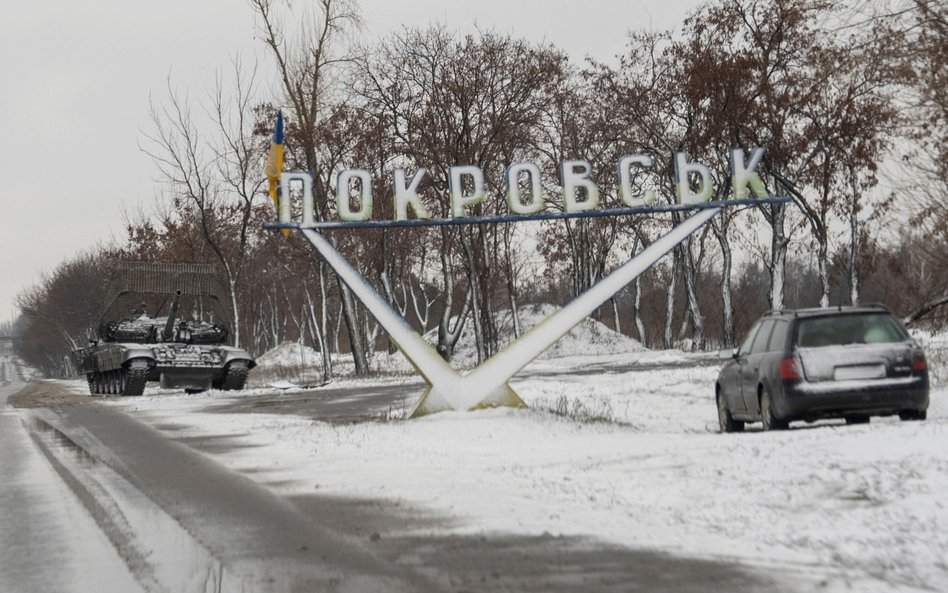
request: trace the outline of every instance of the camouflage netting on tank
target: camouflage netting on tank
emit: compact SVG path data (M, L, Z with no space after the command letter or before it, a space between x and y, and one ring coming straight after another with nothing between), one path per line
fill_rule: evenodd
M215 321L224 321L227 317L227 293L217 267L211 264L188 264L176 263L115 261L108 275L103 311L102 322L125 318L140 303L147 304L146 312L155 316L163 310L177 290L182 293L182 315L197 312L201 318L210 313Z
M114 297L123 292L131 292L143 294L170 294L179 290L185 295L214 297L223 300L226 292L219 279L217 266L209 264L190 264L139 262L116 262L112 268L108 296Z

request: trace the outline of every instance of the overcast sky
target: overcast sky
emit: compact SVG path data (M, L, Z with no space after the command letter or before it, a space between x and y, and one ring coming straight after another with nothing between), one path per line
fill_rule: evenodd
M177 87L200 99L207 93L216 71L225 67L236 51L269 66L255 33L252 10L243 0L165 0L158 2L44 0L40 2L4 2L0 12L0 184L0 322L15 316L14 296L67 257L106 241L123 238L123 212L150 211L155 189L155 167L139 147L148 125L149 95L161 99L169 73ZM406 25L424 25L435 20L465 32L475 27L493 28L535 41L546 41L565 49L578 61L588 55L606 61L623 49L626 32L635 28L675 28L698 0L603 0L528 2L513 0L446 1L442 0L391 1L365 0L360 3L366 26L365 36L371 40ZM276 87L269 98L279 103Z

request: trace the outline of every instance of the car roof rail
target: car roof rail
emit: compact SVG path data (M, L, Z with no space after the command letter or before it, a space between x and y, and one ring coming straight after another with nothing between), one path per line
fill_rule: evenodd
M862 305L860 305L869 308L881 309L887 312L891 312L889 308L885 305L881 303L867 303Z
M763 316L772 316L786 314L796 314L795 310L787 309L772 309L765 312Z

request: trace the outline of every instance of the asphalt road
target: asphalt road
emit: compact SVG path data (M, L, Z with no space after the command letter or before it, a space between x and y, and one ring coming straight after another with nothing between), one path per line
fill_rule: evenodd
M153 428L90 397L73 395L55 383L11 383L1 390L3 401L16 390L16 410L5 407L0 418L0 480L4 485L0 508L4 535L0 541L0 591L352 591L551 592L570 591L729 592L789 590L759 571L734 564L676 557L667 554L616 547L589 539L548 536L515 538L503 535L382 537L378 533L407 532L393 527L443 520L387 501L341 499L322 496L280 497L261 484L215 463L204 452L237 444L213 439L172 440ZM379 418L395 399L414 396L415 387L391 386L369 393L329 388L292 396L250 396L219 411L289 413L351 423ZM32 490L26 476L39 476L42 486ZM94 579L123 584L110 589L99 585ZM78 516L89 529L73 528Z
M90 591L123 593L142 590L110 541L99 528L79 497L60 473L62 468L48 459L28 426L30 416L9 408L7 401L9 396L21 390L25 386L17 377L17 367L8 359L0 358L0 527L0 591L12 593L21 592L81 593Z

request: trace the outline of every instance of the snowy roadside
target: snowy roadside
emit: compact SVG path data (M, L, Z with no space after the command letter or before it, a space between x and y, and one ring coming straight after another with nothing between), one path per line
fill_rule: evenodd
M826 591L944 590L948 585L948 519L945 497L948 487L948 390L935 390L927 423L902 423L895 419L875 419L867 427L827 423L779 433L718 434L711 386L718 370L702 356L647 351L634 357L646 366L618 373L618 361L629 362L630 355L539 360L513 385L533 409L440 414L414 421L375 422L338 426L287 415L209 413L204 408L230 398L220 391L196 396L161 395L115 401L151 424L176 427L171 436L230 435L244 445L215 455L219 461L287 495L319 493L338 496L395 500L445 518L443 531L466 534L492 532L590 536L614 543L794 571L823 583ZM354 387L377 385L379 381L345 381ZM434 529L427 521L419 533ZM584 373L593 364L598 372Z

